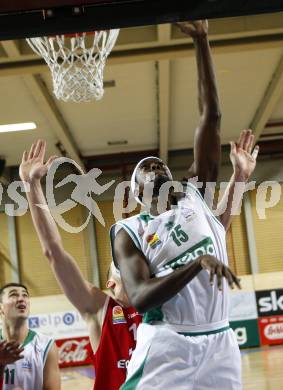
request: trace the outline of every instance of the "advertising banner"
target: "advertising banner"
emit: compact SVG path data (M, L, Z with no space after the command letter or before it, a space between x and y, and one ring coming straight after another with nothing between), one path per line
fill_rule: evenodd
M57 312L46 314L40 314L35 316L29 317L29 326L32 330L40 332L49 336L55 339L60 339L73 338L87 336L88 334L87 328L85 323L78 312L74 311L69 311L67 312Z
M253 319L257 319L257 308L255 292L244 292L238 291L240 292L230 293L229 321L236 321Z
M269 316L271 317L260 318L258 319L260 334L261 343L262 345L266 345L283 344L283 316Z
M58 348L59 362L60 368L75 366L92 364L92 352L88 337L81 337L77 338L73 338L61 340L56 340L56 344Z
M283 289L273 289L275 290L270 290L256 291L256 295L258 314L259 317L265 317L272 316L283 315Z
M230 326L234 331L236 335L239 347L241 348L252 347L258 347L260 344L259 332L257 319L253 319L251 320L247 320L230 322Z

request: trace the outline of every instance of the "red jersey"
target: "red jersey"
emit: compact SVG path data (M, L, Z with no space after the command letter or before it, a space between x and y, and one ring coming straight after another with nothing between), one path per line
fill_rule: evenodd
M137 328L143 317L133 308L124 308L121 306L111 298L109 299L103 323L101 337L99 345L94 357L95 374L96 374L94 390L118 390L125 381L126 377L126 369L132 353L136 345L136 334Z

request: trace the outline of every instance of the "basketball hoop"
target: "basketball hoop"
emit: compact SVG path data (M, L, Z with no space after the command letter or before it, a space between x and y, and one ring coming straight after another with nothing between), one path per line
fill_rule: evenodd
M32 49L45 60L51 71L53 83L53 90L56 98L66 102L70 101L77 102L87 102L93 99L100 100L104 94L103 83L103 73L107 58L115 44L119 33L119 29L112 30L99 31L91 33L85 33L70 35L58 35L51 37L28 38L27 41Z

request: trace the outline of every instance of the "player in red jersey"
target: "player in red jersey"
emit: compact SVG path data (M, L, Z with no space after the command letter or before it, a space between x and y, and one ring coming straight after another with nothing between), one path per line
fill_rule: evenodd
M125 380L126 370L129 360L136 344L136 334L137 328L141 320L141 317L134 308L124 308L118 304L115 300L110 297L108 299L107 310L104 319L99 346L94 357L95 366L97 369L95 383L95 389L119 389Z
M112 290L115 300L111 298L84 278L73 257L64 249L60 234L48 208L41 184L41 179L47 172L50 165L55 157L51 157L44 165L45 149L45 141L39 141L33 145L28 153L24 152L20 170L20 176L26 186L28 200L34 225L36 229L44 254L47 258L51 268L63 291L67 297L80 313L88 326L90 340L93 352L96 373L95 390L118 390L125 380L126 376L126 366L136 342L136 329L142 317L132 308L128 307L129 302L118 274L111 268L108 276L107 287ZM45 208L37 207L38 204L47 206Z

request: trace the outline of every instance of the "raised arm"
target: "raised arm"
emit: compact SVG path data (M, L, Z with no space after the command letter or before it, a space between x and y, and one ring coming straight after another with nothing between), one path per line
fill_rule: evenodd
M253 150L254 136L251 129L248 130L242 130L237 143L231 141L231 147L230 158L233 168L233 172L225 192L219 204L220 209L226 207L220 218L221 222L227 231L229 228L233 218L232 212L238 208L242 199L235 195L235 191L237 183L246 183L252 174L256 166L256 161L259 150L257 144Z
M217 277L218 288L222 290L222 278L226 277L231 288L235 284L239 287L239 281L229 268L224 265L212 256L202 256L167 275L162 277L151 277L149 268L145 257L136 247L131 239L125 230L121 229L118 233L114 241L114 251L115 257L120 269L121 275L127 294L132 305L140 312L145 312L161 305L173 297L203 269L207 269L210 273L210 283L214 284L214 278Z
M194 146L194 162L192 166L189 170L189 177L198 176L198 180L204 183L204 187L200 191L204 193L206 182L215 182L217 179L221 155L220 130L221 115L214 69L208 38L208 23L206 20L200 21L177 23L183 33L191 36L195 45L198 77L198 85L200 117L200 121L195 133Z
M64 293L71 302L83 316L90 314L97 314L102 308L106 299L106 295L100 290L85 280L80 270L72 256L64 249L58 229L54 220L48 208L41 184L41 179L47 172L51 164L56 157L52 157L44 164L45 151L46 145L44 141L37 141L31 148L29 152L24 152L20 169L20 177L25 183L30 185L30 191L26 193L29 204L34 225L42 247L43 252L48 260L52 270ZM38 205L47 206L44 208L36 206Z

